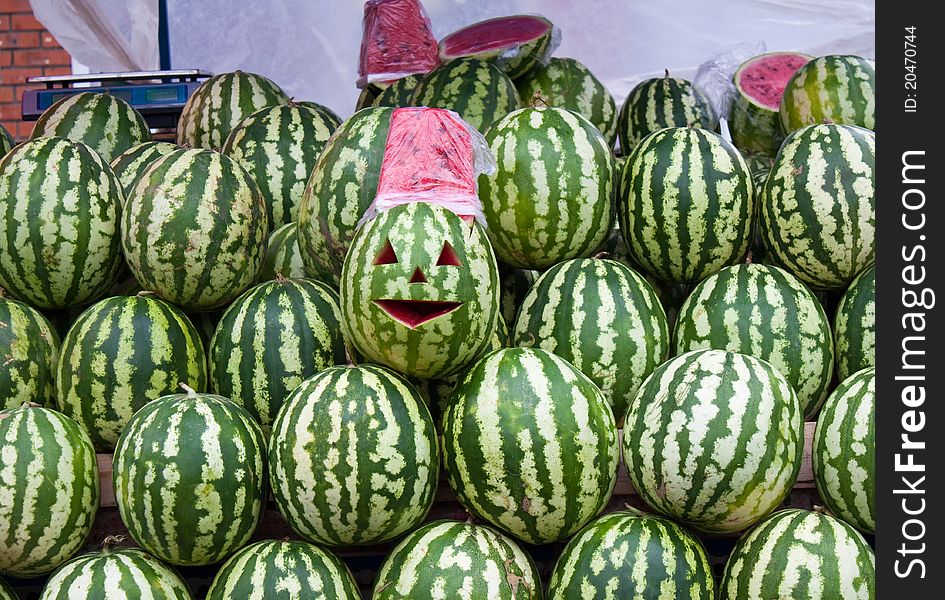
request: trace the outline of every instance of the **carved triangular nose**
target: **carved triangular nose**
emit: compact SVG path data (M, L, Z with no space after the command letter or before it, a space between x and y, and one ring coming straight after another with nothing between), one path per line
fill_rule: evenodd
M408 283L427 283L427 280L421 268L417 267L414 272Z

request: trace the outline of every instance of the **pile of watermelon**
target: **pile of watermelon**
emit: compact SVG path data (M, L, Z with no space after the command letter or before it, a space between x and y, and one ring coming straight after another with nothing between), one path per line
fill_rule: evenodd
M359 598L365 588L376 598L873 598L875 347L874 81L871 63L858 57L772 53L750 59L735 74L732 113L719 116L698 86L667 74L636 85L620 108L591 70L573 58L551 57L559 34L545 18L527 15L479 22L442 39L428 71L365 86L364 106L344 121L317 103L292 101L275 82L249 72L222 73L205 81L184 107L174 143L153 140L141 116L121 98L85 92L57 102L40 119L33 138L16 147L0 138L0 574L15 580L47 576L41 598L117 597L138 598ZM461 216L429 195L363 216L379 191L389 136L406 105L454 110L496 165L478 178L479 213ZM811 422L813 474L822 509L785 507L803 463L806 420ZM104 483L111 486L125 538L91 539ZM352 571L342 557L354 546L380 547L387 555L376 574ZM703 541L718 536L739 536L718 579ZM217 565L209 590L190 589L177 567ZM618 476L630 478L638 507L626 510L613 495ZM260 521L277 510L292 537L270 540ZM448 518L432 508L449 487L464 510ZM370 48L370 68L382 73L385 53L396 39ZM397 175L425 173L406 153ZM17 597L0 579L0 599Z

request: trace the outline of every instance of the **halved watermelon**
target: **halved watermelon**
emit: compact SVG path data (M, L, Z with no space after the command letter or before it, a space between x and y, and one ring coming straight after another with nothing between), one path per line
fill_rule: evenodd
M559 42L558 36L554 35L555 29L550 21L538 15L517 15L490 19L472 24L448 35L439 42L439 56L443 62L456 58L469 57L485 60L492 60L513 79L521 76L540 63L546 61Z

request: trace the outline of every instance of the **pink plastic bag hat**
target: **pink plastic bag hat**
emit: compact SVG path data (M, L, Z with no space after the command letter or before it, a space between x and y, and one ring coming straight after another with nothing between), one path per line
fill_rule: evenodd
M364 88L369 83L390 82L412 74L429 72L440 64L437 42L432 32L430 21L419 0L368 0L364 6L363 30L360 54L358 87Z

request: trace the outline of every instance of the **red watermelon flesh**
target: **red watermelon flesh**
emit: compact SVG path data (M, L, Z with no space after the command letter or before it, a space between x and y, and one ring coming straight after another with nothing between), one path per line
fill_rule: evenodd
M519 15L507 17L500 17L476 23L454 32L441 40L441 53L444 58L453 58L491 53L500 54L505 51L513 49L538 39L549 32L552 27L549 21L541 17L529 15Z
M793 53L773 53L759 56L741 67L737 75L736 85L750 98L756 103L767 108L777 111L786 86L789 81L796 71L810 60L809 56Z
M426 73L439 66L438 46L428 16L419 0L368 0L364 6L363 29L360 57L358 86L363 87L369 83L387 83L411 74Z

